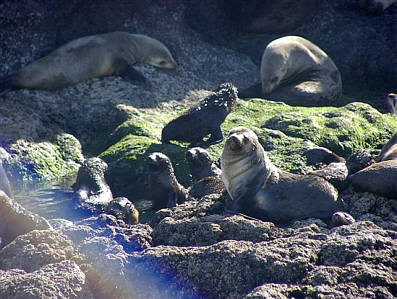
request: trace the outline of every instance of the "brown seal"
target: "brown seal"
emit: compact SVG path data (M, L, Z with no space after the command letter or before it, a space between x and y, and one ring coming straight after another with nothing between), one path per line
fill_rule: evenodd
M355 223L355 219L349 214L345 212L337 212L332 215L331 222L334 227L339 226L345 225L349 225Z
M193 182L196 182L201 179L210 176L221 178L221 171L216 165L209 154L205 149L199 147L195 147L190 149L186 153L186 159L188 162Z
M157 40L147 36L125 32L112 32L108 33L83 37L72 41L64 45L42 58L27 65L15 73L3 79L0 88L4 93L12 89L17 89L24 88L28 89L57 90L96 77L101 77L115 75L122 76L134 80L143 78L142 75L132 68L133 65L140 64L150 64L156 67L171 69L175 68L176 64L170 52L164 44Z
M321 106L335 104L342 94L342 82L340 72L330 57L319 47L308 40L298 36L286 36L281 38L274 40L267 45L262 56L260 73L261 81L261 95L258 91L257 85L249 88L245 91L240 92L240 97L263 97L273 100L282 101L290 105L311 106Z
M134 205L128 198L124 197L117 197L112 200L108 205L106 209L106 212L113 215L118 219L122 219L125 223L130 224L138 224L139 222L139 212Z
M392 137L383 147L377 159L377 161L396 160L397 160L397 133L395 133Z
M237 100L237 88L228 82L220 85L217 91L203 99L198 105L194 106L177 118L168 123L162 130L162 137L161 139L163 143L168 143L173 140L188 142L193 146L207 146L222 142L223 136L221 125L227 116L231 111ZM203 138L209 134L211 135L208 140L204 141Z
M164 153L154 152L148 156L147 162L148 166L149 197L153 204L153 209L158 210L158 209L175 207L176 205L185 201L189 198L188 191L177 181L171 161Z
M233 209L260 219L277 223L282 223L311 217L326 218L330 219L333 213L341 209L340 204L337 200L338 192L329 182L320 177L309 175L296 175L277 169L269 160L255 133L244 127L238 127L230 130L221 158L222 179L233 202Z

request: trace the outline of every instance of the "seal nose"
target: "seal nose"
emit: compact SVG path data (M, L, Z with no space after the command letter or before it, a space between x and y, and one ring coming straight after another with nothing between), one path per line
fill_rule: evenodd
M227 139L227 143L229 147L232 151L237 151L241 149L242 145L240 140L236 135L232 135Z

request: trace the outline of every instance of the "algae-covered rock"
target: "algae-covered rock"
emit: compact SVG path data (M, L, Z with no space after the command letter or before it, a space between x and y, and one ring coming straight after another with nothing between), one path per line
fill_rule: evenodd
M340 108L330 107L318 107L314 108L289 106L285 104L258 99L239 100L233 112L229 114L222 126L225 133L235 126L242 125L250 128L255 131L273 163L281 169L297 173L306 173L313 170L312 166L307 165L306 158L303 154L307 149L316 146L326 147L342 157L346 158L352 153L364 148L373 149L381 147L390 137L397 126L397 120L389 115L383 115L367 104L361 103L352 103ZM121 139L106 150L100 155L109 165L109 183L117 195L127 195L134 199L145 196L145 188L144 179L146 166L144 160L151 153L155 151L164 153L171 158L178 181L187 186L191 184L188 174L188 165L185 158L186 144L176 142L170 145L165 145L160 143L161 128L178 113L194 103L186 101L179 104L163 105L162 109L135 109L136 113L129 115L129 119L122 125L127 133L124 137L118 135ZM219 158L223 147L223 143L212 146L206 149L215 159ZM153 116L149 125L146 120L148 114Z

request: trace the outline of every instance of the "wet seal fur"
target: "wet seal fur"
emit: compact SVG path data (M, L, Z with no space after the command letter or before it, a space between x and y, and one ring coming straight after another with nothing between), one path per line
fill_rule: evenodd
M390 198L397 199L397 133L395 133L389 141L385 144L377 158L377 162L349 176L349 181L355 189L365 192L370 192Z
M341 210L341 204L337 201L338 192L331 184L324 179L316 176L291 174L276 168L270 161L254 132L244 127L236 127L230 131L221 157L222 178L233 203L232 209L256 218L277 223L283 223L311 217L330 219L335 212Z
M0 96L11 90L24 88L28 89L55 90L76 84L91 78L109 76L115 75L134 80L144 80L144 77L138 72L132 68L133 65L140 64L149 64L160 68L175 69L176 65L175 61L170 52L164 44L159 41L148 36L137 34L133 34L126 32L113 32L79 38L64 45L42 58L27 65L15 73L1 80L0 87Z
M308 40L298 36L285 36L269 43L265 49L262 57L260 70L261 84L253 86L239 93L241 97L264 97L272 100L281 101L291 105L308 106L314 106L335 105L342 94L342 82L340 73L334 62L323 50L313 43Z
M163 143L170 143L171 140L175 140L184 142L188 142L193 146L208 146L222 142L223 136L221 125L234 106L237 100L237 88L230 83L222 83L215 93L208 96L177 118L168 123L162 130L162 137L161 139ZM202 140L210 133L210 137L206 141Z
M147 160L148 168L148 176L149 198L152 202L152 206L155 211L163 208L171 208L189 199L188 191L177 181L171 161L164 153L154 152L148 156Z
M201 179L210 176L221 178L221 171L218 167L213 161L211 157L208 152L204 149L199 147L195 147L186 151L185 157L188 162L193 182L196 182Z

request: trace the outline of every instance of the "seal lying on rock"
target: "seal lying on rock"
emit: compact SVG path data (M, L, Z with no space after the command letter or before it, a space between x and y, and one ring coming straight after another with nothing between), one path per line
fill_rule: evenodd
M171 161L165 154L156 152L149 155L147 160L148 166L149 197L153 204L153 209L158 210L158 209L175 207L176 205L185 201L189 198L187 190L177 181Z
M327 165L334 162L338 163L339 162L345 162L344 158L340 157L339 156L328 149L323 147L312 147L314 148L307 149L303 154L306 156L308 164L311 165L325 164Z
M308 106L321 106L335 104L342 93L342 82L339 70L329 56L321 49L310 41L298 36L286 36L275 40L268 44L264 52L262 57L260 73L261 81L261 94L258 85L253 86L239 93L240 97L265 97L269 99L280 101L293 105Z
M76 181L76 183L72 186L75 192L75 196L74 197L77 202L78 206L93 211L97 209L102 210L108 205L113 198L112 193L105 179L104 175L108 168L108 166L102 159L95 157L84 160L83 165L79 169Z
M353 224L355 221L355 219L349 214L345 212L337 212L332 215L331 222L334 227L338 226L347 225Z
M214 94L210 95L200 102L198 105L194 106L177 118L168 123L162 130L162 137L161 139L163 143L168 143L172 140L175 140L185 142L190 142L192 146L207 146L222 142L223 136L221 125L227 116L231 111L237 100L237 89L231 83L225 83L220 85L218 89ZM211 135L208 140L204 141L202 139L209 134Z
M212 176L220 178L221 176L221 171L212 160L209 154L205 149L199 147L195 147L190 149L186 153L186 159L188 162L193 182L195 182L205 177Z
M60 89L95 77L101 77L114 75L121 76L134 80L143 78L143 76L131 67L136 64L150 64L156 67L170 69L175 69L176 63L167 47L159 41L148 36L136 34L131 34L127 32L113 32L83 37L72 41L64 45L42 58L29 64L18 71L14 74L2 79L0 85L0 95L10 90L24 88L31 89L54 90Z
M296 175L277 169L269 160L255 133L244 127L236 127L230 131L221 157L222 178L227 190L233 201L233 209L260 219L277 223L282 223L311 217L326 218L331 218L332 214L341 209L340 204L337 200L338 192L329 182L320 177L309 175Z
M349 176L349 180L354 188L366 192L372 192L382 196L397 199L397 132L383 148L378 158L378 162L374 163L367 167Z

